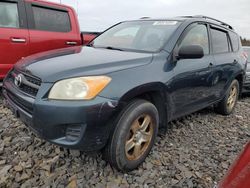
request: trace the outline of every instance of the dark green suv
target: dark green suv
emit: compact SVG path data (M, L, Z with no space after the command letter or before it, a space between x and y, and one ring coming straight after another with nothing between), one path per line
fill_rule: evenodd
M52 51L31 56L19 61L4 80L3 91L6 105L28 126L39 135L50 142L65 147L87 151L103 149L106 159L119 170L126 171L132 170L142 163L149 153L155 141L159 126L167 126L168 122L201 109L214 105L217 112L226 115L230 114L234 110L245 76L245 62L239 36L235 32L230 25L207 17L196 16L167 19L144 19L122 22L112 27L96 38L87 47L75 47Z

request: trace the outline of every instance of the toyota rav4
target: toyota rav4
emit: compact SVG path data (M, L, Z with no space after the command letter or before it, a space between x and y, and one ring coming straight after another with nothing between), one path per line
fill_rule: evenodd
M20 60L8 74L4 81L3 90L6 105L32 130L43 138L50 142L64 147L86 151L102 149L105 157L113 166L122 171L130 171L139 166L145 159L151 150L156 139L158 128L175 119L213 105L217 112L224 115L228 115L233 112L245 78L245 60L239 37L229 24L207 17L199 16L181 17L170 19L154 19L146 18L133 21L122 22L110 28L91 42L88 46L63 49L46 52L31 56Z

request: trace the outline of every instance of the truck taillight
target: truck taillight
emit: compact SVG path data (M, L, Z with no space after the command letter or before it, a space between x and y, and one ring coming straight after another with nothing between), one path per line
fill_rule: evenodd
M248 56L246 52L243 52L243 56L247 59L248 59Z
M245 66L245 70L247 68L247 64L248 56L246 52L243 52L241 56L244 58Z

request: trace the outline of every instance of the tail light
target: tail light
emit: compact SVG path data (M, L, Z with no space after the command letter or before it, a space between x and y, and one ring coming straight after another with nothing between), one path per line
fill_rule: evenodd
M241 55L244 60L245 65L245 69L246 71L247 67L248 56L246 52L243 52L242 55Z
M247 61L248 57L248 56L246 52L242 52L244 53L242 54L246 59Z

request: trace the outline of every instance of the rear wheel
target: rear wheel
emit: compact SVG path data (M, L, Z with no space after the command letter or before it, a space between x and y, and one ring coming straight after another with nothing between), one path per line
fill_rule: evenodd
M215 110L219 113L223 115L228 115L232 113L237 103L239 95L239 82L237 80L233 80L227 93L223 100L216 106Z
M137 100L130 103L121 113L118 117L117 124L108 144L105 149L105 153L104 155L111 165L115 166L118 170L125 171L129 171L134 169L140 165L145 159L149 153L155 141L157 134L159 121L158 112L155 106L151 103L144 100Z

